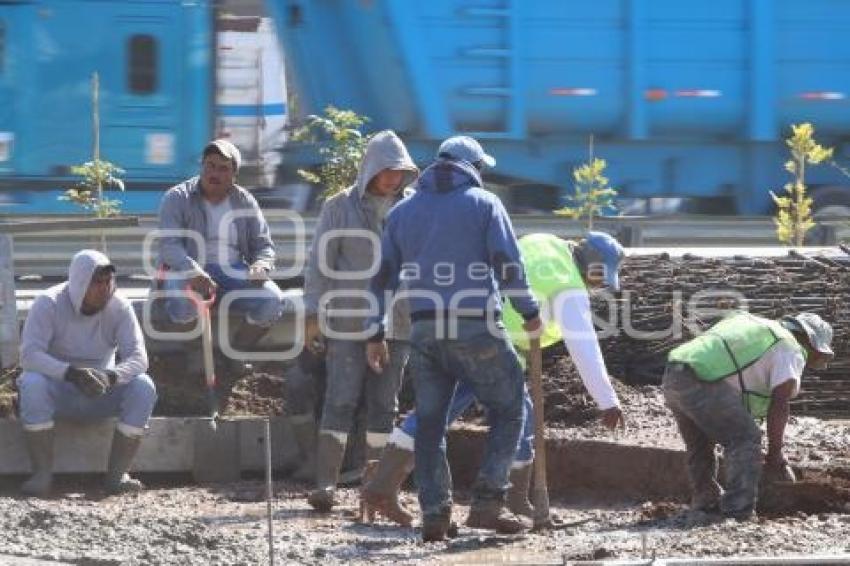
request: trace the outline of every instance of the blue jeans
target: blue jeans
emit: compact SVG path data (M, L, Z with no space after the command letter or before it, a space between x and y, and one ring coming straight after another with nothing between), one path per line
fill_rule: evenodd
M224 272L221 266L213 264L204 265L204 269L219 287L217 301L221 301L223 295L231 291L240 290L252 290L256 295L233 300L231 307L235 310L244 314L247 322L259 326L270 326L283 315L283 295L279 287L273 281L267 280L260 287L247 279L247 265L240 262L230 266L246 276L241 278L234 278ZM165 278L162 283L162 290L170 293L164 300L165 309L171 321L177 324L191 323L198 315L196 307L185 293L187 283L186 279L173 279Z
M534 458L534 421L533 404L527 389L524 390L525 420L518 450L515 459L515 464L521 464L531 463ZM460 382L456 387L449 410L448 419L449 426L467 410L473 403L475 399L472 389L466 382ZM411 438L415 438L418 420L416 411L411 411L405 418L400 425L401 430Z
M424 516L444 515L451 506L451 479L445 451L445 440L448 423L449 410L458 380L467 384L487 412L490 425L483 461L473 488L474 500L503 499L508 486L508 474L515 457L522 431L525 414L523 401L524 383L523 373L516 352L503 332L495 336L490 333L484 321L464 319L458 321L457 339L436 339L436 321L424 320L414 322L412 329L410 366L415 386L415 399L418 422L415 439L415 477L419 490L419 502Z
M96 420L118 417L120 424L139 434L145 429L157 399L156 387L150 377L144 374L138 375L125 384L113 386L103 395L96 397L88 397L75 385L67 381L54 379L35 372L24 372L18 380L20 415L24 428L33 430L51 428L55 418L78 420Z
M761 466L761 431L743 404L740 392L725 382L705 382L698 379L687 365L671 362L666 368L662 383L665 400L675 417L687 450L689 477L694 492L692 502L694 508L708 509L719 505L722 512L728 515L747 515L755 509ZM714 449L717 442L723 446L726 471L726 491L722 491L717 479L717 460Z

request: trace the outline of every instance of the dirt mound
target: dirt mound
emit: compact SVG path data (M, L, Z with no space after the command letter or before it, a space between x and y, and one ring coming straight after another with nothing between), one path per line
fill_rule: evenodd
M841 468L827 470L797 469L798 481L794 483L775 483L762 490L758 505L760 514L767 516L779 516L797 513L814 514L837 512L842 513L850 512L850 469Z
M273 368L268 372L263 368L243 376L236 376L229 372L223 360L216 361L217 392L221 411L224 416L265 415L283 415L283 368ZM208 414L205 383L202 375L186 375L180 356L163 356L152 360L149 372L157 386L159 399L154 411L154 416L199 416Z

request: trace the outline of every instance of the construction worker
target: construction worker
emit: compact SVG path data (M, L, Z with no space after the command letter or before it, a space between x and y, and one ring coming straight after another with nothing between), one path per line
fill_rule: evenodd
M186 292L186 285L205 298L216 292L219 301L226 292L251 292L250 296L239 297L232 302L232 308L244 316L230 343L239 356L229 360L229 369L238 375L246 373L251 367L247 361L250 351L284 313L282 290L268 277L274 266L275 252L268 224L254 196L235 182L242 160L240 150L228 140L217 139L208 143L203 150L200 174L168 190L163 197L159 212L159 225L162 235L159 239L160 264L164 269L164 280L159 283L165 292L164 309L172 323L186 329L193 328L199 315L197 307ZM197 341L187 343L187 370L191 373L203 371L203 365L200 349Z
M617 396L611 384L594 329L588 293L589 288L607 287L615 291L619 290L618 270L624 253L619 243L607 233L591 232L578 243L568 242L550 234L532 234L519 239L519 246L531 288L539 302L553 307L553 317L544 327L541 339L542 347L550 346L563 339L585 386L600 409L602 423L611 430L625 423ZM417 419L414 411L393 432L378 464L361 494L367 508L371 508L402 525L410 525L413 517L398 501L399 489L413 467ZM510 472L511 486L507 495L508 508L514 513L532 518L534 510L528 499L532 471L534 430L533 405L526 389L525 397L526 417L518 451ZM520 316L506 303L503 318L516 347L522 351L528 348L526 333L522 331ZM449 414L450 423L459 417L475 400L472 389L462 381L456 388Z
M507 294L522 318L525 331L536 332L541 325L538 304L529 290L510 218L498 198L484 189L480 170L496 164L475 139L458 135L442 142L435 161L421 174L413 194L398 204L388 216L382 239L380 269L372 280L371 291L378 304L377 312L366 321L372 334L367 345L368 362L378 373L388 364L389 354L384 337L384 309L400 295L408 301L412 323L410 365L415 384L415 400L418 418L416 449L416 477L423 517L422 541L445 540L450 530L452 505L451 482L445 451L448 413L457 380L466 381L488 412L490 427L483 461L476 480L467 526L517 534L529 527L526 520L511 513L504 507L509 471L521 436L524 416L522 367L500 321L500 291Z
M753 417L766 419L768 447L764 462L767 480L794 481L794 475L783 454L784 433L790 412L789 402L798 392L804 367L823 368L834 355L830 347L833 334L832 327L815 313L805 312L775 321L737 310L728 315L701 335L671 351L663 379L663 388L666 401L673 413L687 448L689 477L693 488L692 507L694 511L711 513L719 511L727 517L746 521L754 516L762 464L761 431ZM716 443L722 445L725 465L725 492L717 481Z
M397 396L409 351L407 313L399 314L392 336L390 362L381 376L375 375L367 364L363 329L365 314L357 315L369 305L365 297L378 251L377 244L387 212L403 197L403 190L416 179L418 170L402 141L392 131L383 131L374 135L369 141L354 185L327 200L322 208L313 240L313 246L305 273L304 297L306 309L305 345L316 353L324 348L327 371L325 392L317 444L315 471L315 489L308 495L308 503L319 512L328 512L336 505L335 492L346 447L361 397L366 405L366 458L377 459L390 433L397 411ZM315 435L314 414L306 411L294 418L296 434L308 441Z
M142 484L128 475L157 398L154 384L146 374L148 363L142 332L129 301L116 292L115 268L104 254L94 250L82 250L71 261L68 280L47 290L34 301L22 332L21 361L23 372L18 381L20 412L34 475L21 486L24 494L41 497L48 495L52 486L54 418L91 420L119 417L109 457L105 488L109 494L142 490ZM116 352L120 361L116 365Z

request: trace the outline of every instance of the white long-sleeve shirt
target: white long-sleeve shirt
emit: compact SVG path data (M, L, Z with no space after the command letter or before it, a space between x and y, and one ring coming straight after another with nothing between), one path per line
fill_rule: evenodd
M558 294L552 303L554 316L559 324L565 344L585 387L600 409L605 410L619 405L618 397L612 386L599 345L592 319L592 313L588 293L584 290L567 290Z
M36 298L31 308L23 329L21 351L21 361L23 370L36 372L58 380L63 379L68 367L111 369L117 373L119 385L148 370L148 364L143 335L130 302L116 292L102 310L92 315L85 315L80 312L80 305L96 265L90 261L75 262L71 266L69 281L52 287ZM121 362L116 365L116 352Z

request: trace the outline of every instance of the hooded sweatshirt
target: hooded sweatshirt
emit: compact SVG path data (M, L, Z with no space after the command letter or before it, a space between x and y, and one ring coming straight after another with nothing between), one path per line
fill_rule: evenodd
M117 384L123 384L147 370L148 364L143 335L130 302L116 291L103 309L92 315L81 314L81 306L95 269L111 264L105 255L95 250L83 250L75 255L70 265L68 281L51 287L35 299L25 323L22 336L21 357L23 370L34 372L62 381L69 366L115 370L118 377ZM115 365L116 351L121 361Z
M500 313L502 298L506 298L526 321L538 315L538 304L530 292L514 232L508 215L500 200L493 194L485 190L478 170L466 161L439 159L422 173L416 185L416 191L390 211L382 240L382 255L380 271L373 280L371 290L378 298L380 314L373 322L382 320L385 290L397 290L402 278L408 291L412 320L438 310L467 314L483 313L490 309Z
M385 199L367 192L368 183L382 170L391 169L406 171L400 187L407 187L417 178L418 170L401 140L391 131L382 131L375 135L368 144L354 185L327 200L322 207L313 240L313 245L305 272L304 297L307 313L313 315L324 309L356 309L363 312L334 316L332 312L328 319L329 328L339 332L362 333L369 303L365 297L378 263L380 237L386 215L391 207L402 198L402 189L395 196ZM406 339L409 333L408 316L403 304L399 302L394 310L392 338Z

